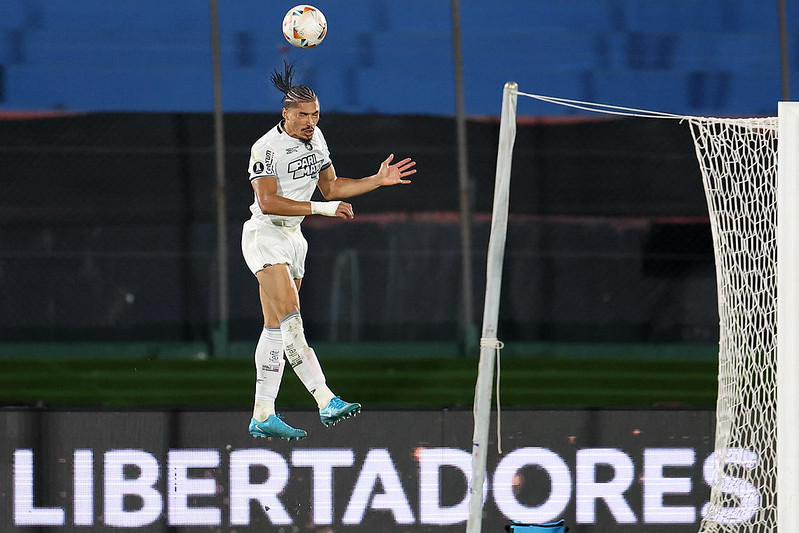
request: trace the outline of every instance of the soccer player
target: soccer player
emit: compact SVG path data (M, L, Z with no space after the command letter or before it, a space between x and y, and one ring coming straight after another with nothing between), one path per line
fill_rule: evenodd
M246 263L258 280L264 327L255 350L256 379L254 409L248 430L254 437L305 438L307 431L289 426L274 410L286 359L316 401L322 424L329 426L360 412L361 404L344 401L330 390L315 351L306 342L300 310L299 295L308 245L299 227L305 216L316 215L352 219L354 215L352 204L340 200L362 194L384 186L411 183L406 178L415 173L415 162L408 157L395 163L393 153L383 161L375 174L359 179L340 177L336 174L324 136L317 126L320 116L320 103L313 90L303 85L292 85L293 65L286 62L282 73L275 70L270 77L273 85L284 94L281 122L254 143L249 160L249 177L254 193L254 202L250 208L252 216L243 226L242 250ZM316 187L327 201L310 201Z

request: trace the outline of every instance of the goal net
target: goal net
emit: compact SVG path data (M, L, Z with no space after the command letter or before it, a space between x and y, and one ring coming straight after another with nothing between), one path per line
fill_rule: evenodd
M719 319L719 363L713 483L710 500L703 510L702 531L767 532L776 528L776 480L777 270L777 151L778 123L776 118L739 119L689 118L702 176L709 212L715 252Z
M791 323L790 317L799 317L799 185L799 156L793 148L778 150L778 141L789 147L799 146L799 104L781 102L779 117L738 119L681 116L521 93L515 83L509 82L504 90L497 169L497 190L507 188L515 129L517 95L600 113L687 121L690 127L702 176L712 232L716 267L719 322L719 360L715 447L705 478L713 479L709 502L702 508L701 533L729 532L742 533L789 532L799 526L799 386L799 322ZM479 514L490 405L493 349L482 350L476 395L470 512L467 533L480 531ZM496 331L484 327L495 322L500 291L489 290L490 278L487 282L483 338L489 342ZM504 231L508 206L496 207L492 220L492 240L495 226ZM493 256L490 242L488 264L501 271L501 257ZM499 234L496 254L503 254L504 234Z

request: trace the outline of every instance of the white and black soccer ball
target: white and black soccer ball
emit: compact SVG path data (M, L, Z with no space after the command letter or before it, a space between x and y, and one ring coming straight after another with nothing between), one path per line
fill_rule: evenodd
M294 7L286 13L282 25L283 34L287 41L292 45L299 48L311 48L320 44L325 37L327 32L327 23L324 14L317 8L313 6L302 4Z

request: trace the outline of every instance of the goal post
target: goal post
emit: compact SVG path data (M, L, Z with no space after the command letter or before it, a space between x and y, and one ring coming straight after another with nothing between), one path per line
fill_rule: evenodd
M799 527L799 102L780 102L778 106L779 134L778 148L777 219L777 426L777 524L779 532L789 532Z
M488 431L490 423L492 388L494 378L493 369L500 345L497 336L501 281L506 239L512 156L516 132L517 83L509 82L504 85L501 112L497 162L491 226L487 256L486 287L477 379L473 411L474 415L474 428L472 446L472 470L469 488L469 510L466 533L481 533L483 511L483 488L485 477L488 448Z
M518 95L592 112L657 119L676 119L688 123L701 173L707 203L715 258L719 322L718 389L714 452L705 475L711 486L709 502L702 508L700 533L791 533L799 527L799 102L779 102L777 117L749 118L724 118L684 116L523 93L511 81L504 86L491 235L489 243L483 329L475 394L471 481L467 533L480 533L481 525L494 361L502 344L496 339L501 275L507 224L510 169L516 129L516 105Z

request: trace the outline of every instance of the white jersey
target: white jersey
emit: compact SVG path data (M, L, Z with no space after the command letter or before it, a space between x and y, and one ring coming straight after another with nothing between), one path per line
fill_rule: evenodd
M292 137L286 133L281 122L256 141L252 146L249 163L249 178L251 182L260 178L271 176L277 179L278 195L297 201L310 201L319 181L319 172L331 165L330 155L326 141L320 129L316 128L311 141L305 141ZM252 219L281 226L298 226L305 217L301 216L281 216L262 213L256 198L250 207Z

